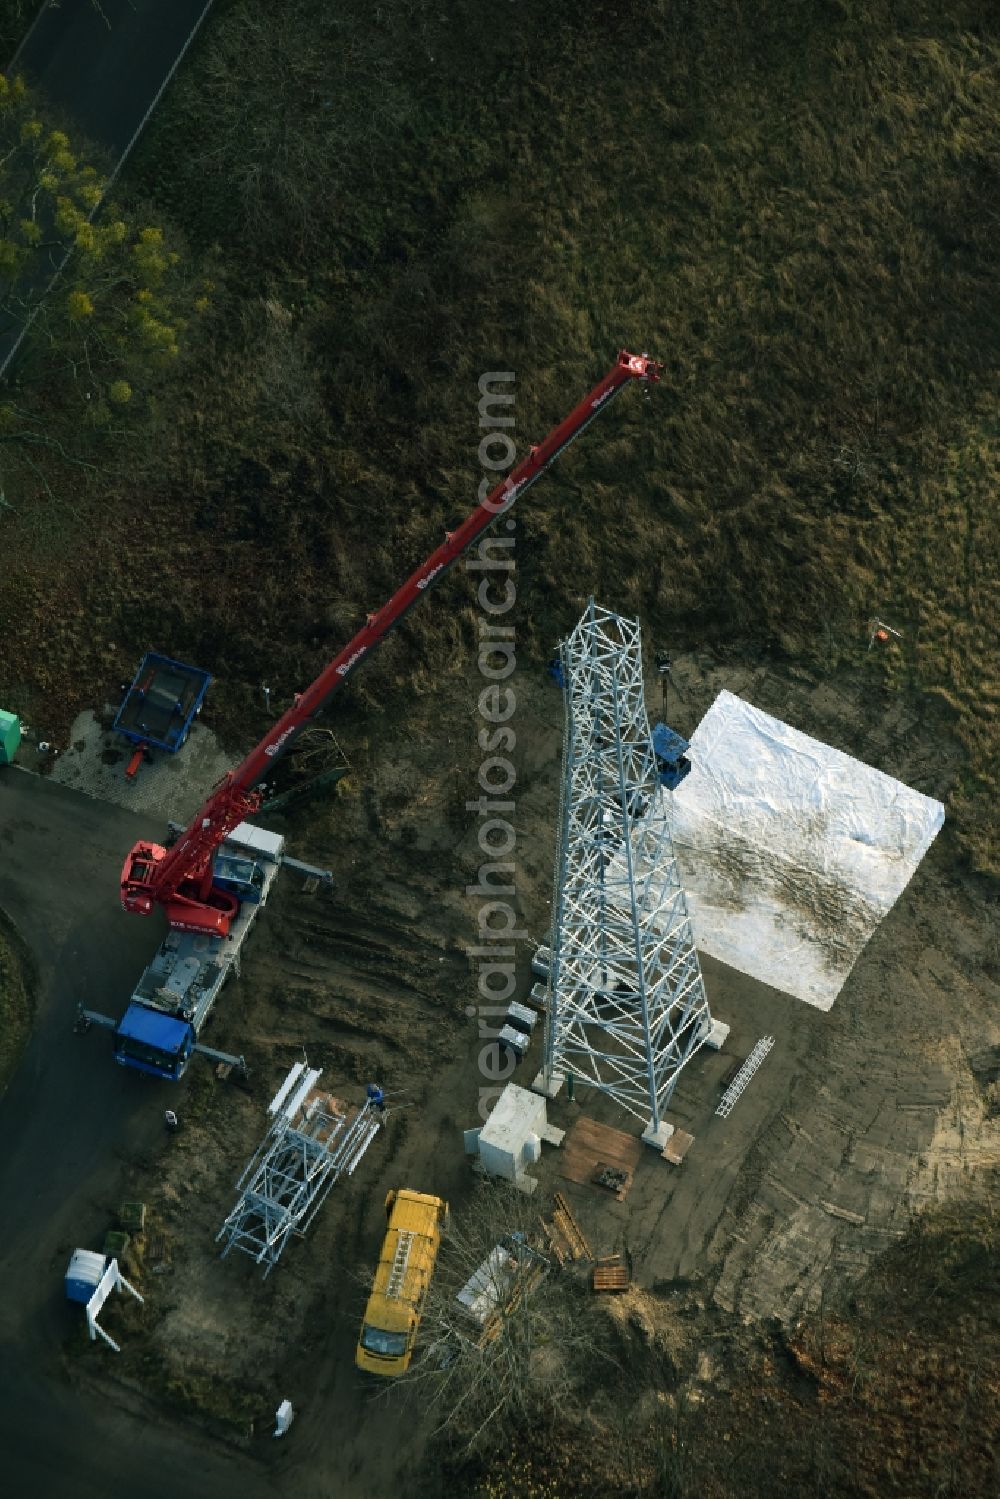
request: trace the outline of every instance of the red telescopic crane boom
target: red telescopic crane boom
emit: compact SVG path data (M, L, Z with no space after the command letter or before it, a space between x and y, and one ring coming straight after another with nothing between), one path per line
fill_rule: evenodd
M122 871L121 900L126 911L148 915L157 903L165 908L171 927L225 936L238 906L237 897L212 887L212 862L216 849L241 821L260 807L261 793L255 790L305 727L320 714L351 673L476 540L543 474L559 455L632 380L659 381L662 365L653 360L621 351L613 367L579 404L493 488L457 529L410 576L381 609L367 617L366 622L235 769L216 787L171 849L140 841L131 851Z

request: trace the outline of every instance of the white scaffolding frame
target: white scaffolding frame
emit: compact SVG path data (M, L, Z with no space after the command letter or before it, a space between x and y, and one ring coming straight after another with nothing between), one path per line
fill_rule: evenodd
M683 1068L711 1033L712 1021L670 835L667 795L659 779L644 700L640 624L597 606L592 598L581 620L560 649L565 687L566 710L551 953L548 957L545 1064L537 1086L553 1095L567 1075L600 1089L637 1117L650 1116L646 1136L655 1141L661 1134L662 1117Z
M105 1303L114 1290L126 1291L142 1305L145 1299L121 1272L116 1258L111 1257L101 1278L85 1308L90 1340L95 1341L98 1336L117 1353L121 1352L120 1346L100 1325L98 1318Z
M346 1108L315 1088L322 1069L309 1069L305 1063L295 1063L267 1108L274 1121L237 1183L238 1199L215 1239L226 1239L221 1258L235 1247L265 1265L264 1278L272 1270L292 1235L303 1237L338 1178L352 1174L384 1120L384 1109L370 1096L359 1109Z

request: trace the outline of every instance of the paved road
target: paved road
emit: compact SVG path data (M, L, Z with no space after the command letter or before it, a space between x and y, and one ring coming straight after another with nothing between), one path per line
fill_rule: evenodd
M7 71L18 72L67 118L76 132L107 150L116 173L162 95L213 0L101 0L99 8L84 0L67 0L55 6L45 1ZM0 376L5 371L24 333L17 324L0 332Z
M71 1248L98 1246L117 1202L123 1158L162 1148L162 1086L112 1064L106 1031L77 1037L71 1029L77 1000L108 1013L117 1011L162 934L158 918L127 917L117 905L117 880L124 853L139 836L159 836L160 825L13 767L0 771L0 904L34 954L39 972L38 1011L25 1055L0 1105L0 1391L0 1440L4 1493L43 1494L49 1499L116 1499L141 1493L147 1499L217 1499L256 1499L274 1493L257 1467L239 1454L203 1441L190 1429L137 1415L68 1383L59 1351L76 1311L63 1299L61 1281Z

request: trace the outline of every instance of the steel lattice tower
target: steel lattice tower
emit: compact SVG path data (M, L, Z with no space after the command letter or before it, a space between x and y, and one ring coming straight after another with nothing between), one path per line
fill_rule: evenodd
M670 834L667 795L659 780L645 705L639 623L602 609L591 599L581 620L560 648L565 690L565 728L544 1069L535 1086L552 1095L568 1074L601 1090L638 1117L650 1116L644 1139L659 1145L672 1131L661 1119L684 1066L709 1037L712 1021Z

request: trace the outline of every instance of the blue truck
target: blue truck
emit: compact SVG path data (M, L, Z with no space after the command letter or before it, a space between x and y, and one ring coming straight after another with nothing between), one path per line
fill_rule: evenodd
M228 976L239 973L240 953L257 916L265 904L283 858L284 838L248 823L240 823L215 852L212 883L236 896L240 905L226 936L170 929L138 981L120 1021L82 1008L78 1015L84 1029L93 1023L112 1029L114 1056L118 1064L164 1080L179 1080L194 1054L241 1066L242 1058L204 1046L199 1039ZM312 875L324 874L288 860Z

